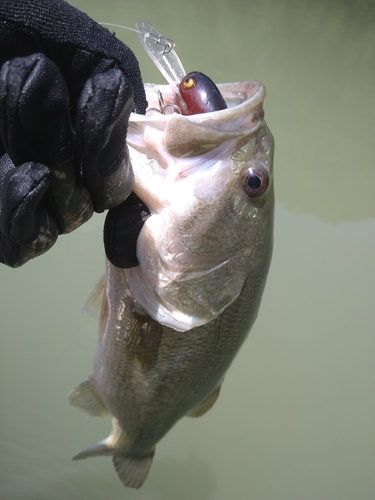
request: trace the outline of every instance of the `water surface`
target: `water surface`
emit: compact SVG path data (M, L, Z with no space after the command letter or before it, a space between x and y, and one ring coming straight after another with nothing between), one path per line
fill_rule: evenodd
M374 365L375 297L374 110L374 2L346 0L274 0L156 1L76 0L71 2L97 20L133 26L136 19L146 19L175 41L177 51L187 71L201 70L217 82L257 79L267 85L266 118L276 140L275 174L277 199L274 256L260 314L251 334L227 375L218 402L202 419L182 419L159 444L147 482L138 492L124 489L108 457L72 462L70 458L85 447L109 435L110 421L91 419L67 406L64 395L90 374L97 338L95 321L81 314L83 303L104 268L102 233L103 216L97 216L70 236L63 236L49 253L19 269L0 268L0 498L6 500L84 500L88 499L189 500L372 500L374 496ZM116 29L117 35L136 51L145 81L164 83L132 32Z

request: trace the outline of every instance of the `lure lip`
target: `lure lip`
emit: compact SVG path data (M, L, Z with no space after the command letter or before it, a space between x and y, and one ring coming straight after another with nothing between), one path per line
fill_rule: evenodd
M140 42L146 52L162 74L172 87L177 95L179 94L179 83L186 74L186 72L177 54L174 49L175 45L173 40L162 35L156 28L146 21L142 20L138 20L135 24L136 31Z

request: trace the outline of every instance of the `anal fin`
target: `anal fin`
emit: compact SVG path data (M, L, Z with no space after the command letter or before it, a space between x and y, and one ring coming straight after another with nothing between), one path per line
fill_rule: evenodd
M110 414L108 410L97 394L95 392L90 378L80 384L67 395L67 399L69 404L87 414L91 416L103 418L106 417Z
M186 414L186 416L193 417L198 417L203 415L204 414L213 406L217 399L219 395L221 387L221 385L219 385L208 397L196 406Z
M128 457L119 453L115 453L113 457L113 462L120 479L126 487L139 489L142 485L146 478L152 463L154 453L141 457Z

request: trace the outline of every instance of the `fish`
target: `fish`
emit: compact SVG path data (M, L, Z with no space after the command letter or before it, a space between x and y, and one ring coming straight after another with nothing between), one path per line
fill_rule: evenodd
M99 338L91 376L68 394L68 403L92 417L111 417L112 429L109 436L76 455L75 460L109 454L122 484L131 488L141 488L151 467L156 445L183 416L198 417L204 415L216 402L226 373L241 346L247 337L257 316L271 261L273 241L274 196L273 185L273 161L274 141L264 119L263 103L266 89L258 80L217 85L227 108L197 114L164 113L157 111L162 94L165 106L175 105L176 89L173 85L144 84L151 112L144 115L130 114L127 141L135 178L134 192L148 208L150 213L141 230L137 242L137 267L121 269L106 261L105 277L100 279L88 300L88 309L100 303Z

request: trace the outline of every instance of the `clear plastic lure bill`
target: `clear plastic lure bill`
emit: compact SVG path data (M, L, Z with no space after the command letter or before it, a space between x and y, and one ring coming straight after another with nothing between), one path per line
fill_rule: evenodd
M146 52L173 89L176 94L176 99L174 104L163 107L163 97L159 94L159 104L161 112L165 112L166 108L171 106L175 108L174 110L186 115L210 112L225 109L227 106L220 92L214 82L204 74L199 72L192 72L187 75L177 54L174 49L175 45L173 40L164 36L149 23L140 19L135 25L136 31L140 41Z
M171 39L164 36L154 27L146 21L138 20L135 24L135 29L120 25L111 23L101 22L102 25L122 28L136 32L143 47L146 52L170 85L176 96L175 102L164 105L164 100L160 91L158 91L158 97L159 109L151 107L148 111L157 111L167 115L170 112L177 112L181 114L188 115L218 111L228 107L219 90L213 81L203 73L197 72L191 72L187 74L179 58L174 49L176 43Z
M174 41L162 35L149 23L146 21L138 20L135 25L138 37L144 49L154 63L178 95L179 91L179 86L186 73L179 58L174 49L175 45Z

